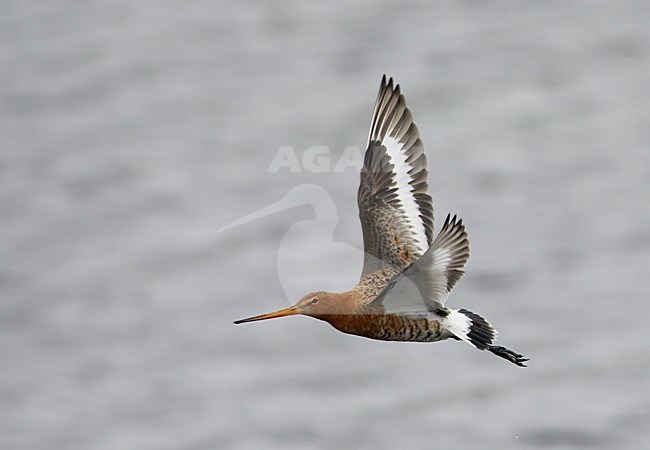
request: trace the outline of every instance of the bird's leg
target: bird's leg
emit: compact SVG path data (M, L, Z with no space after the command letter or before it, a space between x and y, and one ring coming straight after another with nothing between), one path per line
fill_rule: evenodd
M529 360L524 356L506 348L501 346L495 346L489 345L486 349L494 354L507 360L517 365L522 367L526 367L525 362Z

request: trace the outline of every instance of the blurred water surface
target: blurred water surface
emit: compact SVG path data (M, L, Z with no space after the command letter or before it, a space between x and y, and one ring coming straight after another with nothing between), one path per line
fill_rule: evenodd
M330 447L387 448L643 447L650 445L650 360L647 335L650 247L650 7L642 0L578 2L225 2L3 2L0 17L0 294L0 445L4 448L247 448ZM379 79L384 72L400 81L427 148L438 225L447 212L459 213L467 224L473 253L449 305L479 311L499 329L502 343L531 357L530 368L521 369L455 342L431 345L375 342L338 333L325 324L302 317L234 327L232 320L282 307L296 300L284 294L314 289L346 290L357 281L362 261L338 250L362 247L356 207L356 172L267 171L279 147L292 146L300 155L313 145L328 146L333 162L349 146L363 146ZM305 182L321 188L337 210L320 215L317 206L300 205L216 235L215 229L274 203ZM278 260L299 258L295 276L278 276Z

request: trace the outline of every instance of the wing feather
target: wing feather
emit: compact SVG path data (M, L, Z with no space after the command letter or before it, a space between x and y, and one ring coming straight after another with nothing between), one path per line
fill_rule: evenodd
M394 88L392 78L388 81L383 76L373 114L358 194L358 202L364 241L365 256L362 277L377 270L387 267L401 270L413 263L425 253L431 244L433 231L433 203L428 191L427 174L427 161L417 127L397 84Z
M469 257L469 242L463 223L456 216L452 218L448 215L442 228L429 250L416 262L394 277L373 303L382 306L385 312L400 314L420 314L445 310L448 297L453 288L463 274L465 265Z

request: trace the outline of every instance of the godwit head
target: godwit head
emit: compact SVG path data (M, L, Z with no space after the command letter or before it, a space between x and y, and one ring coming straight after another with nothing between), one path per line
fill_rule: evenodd
M334 293L322 291L318 291L309 293L299 300L295 305L269 313L255 316L235 321L235 324L264 320L294 315L303 315L325 320L330 316L341 314L350 313L354 306L352 296L341 293Z

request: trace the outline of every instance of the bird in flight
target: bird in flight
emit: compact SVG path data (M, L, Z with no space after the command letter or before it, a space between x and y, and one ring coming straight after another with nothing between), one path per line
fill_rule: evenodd
M497 332L482 316L465 309L451 309L447 307L447 300L454 286L464 273L464 267L469 257L469 242L462 220L448 215L437 236L433 239L433 198L428 194L427 161L417 127L398 85L383 75L373 113L358 193L358 204L364 244L364 259L360 282L349 291L337 293L318 291L307 294L293 306L273 312L235 321L236 324L294 315L304 315L325 321L341 332L385 341L434 342L449 339L460 340L480 350L486 350L519 366L525 367L525 356L495 344Z

